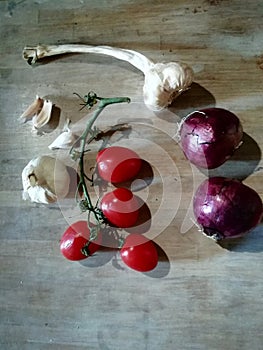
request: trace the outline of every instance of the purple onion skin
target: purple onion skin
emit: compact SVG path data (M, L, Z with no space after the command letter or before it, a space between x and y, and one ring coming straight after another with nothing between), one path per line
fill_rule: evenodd
M262 200L257 193L251 188L243 184L239 181L222 177L213 177L202 182L195 193L193 204L194 213L198 223L202 228L205 235L216 240L217 241L228 238L236 238L242 236L258 225L262 218L263 210Z
M223 164L226 160L232 156L236 148L240 145L243 135L243 129L239 119L234 113L222 108L208 108L190 113L183 122L180 129L180 138L183 151L187 159L196 166L201 168L212 169L216 168Z

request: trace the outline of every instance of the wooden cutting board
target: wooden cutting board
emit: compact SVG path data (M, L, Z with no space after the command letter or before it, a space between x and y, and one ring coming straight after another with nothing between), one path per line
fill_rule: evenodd
M209 106L229 109L240 118L245 132L244 143L238 152L227 163L209 174L237 177L256 190L262 198L262 122L263 8L260 0L247 1L157 1L126 0L100 1L0 1L1 54L0 59L1 88L0 101L1 184L0 307L0 342L2 350L61 349L116 350L120 349L157 350L251 349L256 350L262 349L262 292L263 233L261 224L244 238L221 246L203 236L194 222L191 203L195 188L208 174L197 169L186 160L177 139L178 123L191 111ZM21 171L34 156L47 154L62 158L71 165L66 152L51 151L48 146L60 133L66 120L83 125L92 112L86 109L79 111L79 101L74 92L84 95L91 90L102 96L129 96L132 103L108 107L99 118L97 125L102 131L121 123L125 125L106 139L107 144L120 144L135 149L146 162L141 177L131 184L132 188L146 203L144 220L138 229L158 244L160 258L157 268L149 273L138 273L126 267L112 249L106 248L81 264L65 261L59 250L59 240L67 225L79 216L73 197L51 205L41 205L22 200ZM183 61L194 67L195 77L191 89L177 99L170 109L155 114L144 106L142 95L143 75L127 63L108 57L92 55L64 55L30 66L21 58L24 45L75 43L113 46L137 50L156 62ZM27 106L34 100L36 94L52 101L59 111L57 124L43 135L33 134L29 123L21 124L18 119ZM92 145L87 164L94 167L96 152L102 141ZM96 198L98 189L92 188L92 198Z

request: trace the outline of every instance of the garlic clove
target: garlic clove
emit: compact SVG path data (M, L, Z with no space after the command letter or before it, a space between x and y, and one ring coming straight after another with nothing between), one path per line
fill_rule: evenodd
M33 102L20 117L20 120L25 123L26 122L32 120L33 125L33 129L31 130L35 131L40 129L44 127L50 120L52 115L52 111L53 103L49 100L45 100L37 95L35 100Z
M49 156L40 156L31 160L22 171L23 199L30 199L32 202L48 204L49 203L55 202L59 199L65 198L69 191L70 180L70 176L68 172L67 168L63 162L59 160Z
M33 122L33 128L38 129L40 129L47 124L50 120L52 113L52 109L53 103L49 100L44 100L42 108L39 112L39 113L34 116L32 120Z
M64 131L48 146L50 150L61 149L66 149L71 148L78 138L79 136L73 133L71 129L69 128L70 120L67 120L65 125L63 129Z
M40 112L43 106L44 102L44 100L37 95L34 101L30 105L23 113L20 117L19 119L24 123L31 119Z

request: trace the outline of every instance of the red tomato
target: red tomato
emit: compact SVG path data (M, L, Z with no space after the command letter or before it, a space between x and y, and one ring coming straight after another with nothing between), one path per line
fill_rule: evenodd
M88 242L90 237L90 231L86 221L77 221L68 227L64 233L60 241L60 249L65 258L69 260L75 260L73 261L82 260L88 257L82 251L82 250ZM99 233L97 239L91 242L88 246L88 252L90 256L99 249L102 239L101 233Z
M146 272L152 270L157 266L158 260L158 253L156 247L152 241L148 239L144 236L139 234L130 234L126 239L124 244L120 252L121 258L126 265L135 270L142 272Z
M119 183L127 181L135 177L138 173L142 165L142 161L138 154L132 150L124 147L118 146L112 146L104 149L99 152L96 159L99 176L106 181L113 183Z
M131 191L125 188L118 188L110 192L105 194L101 200L100 207L104 215L109 222L114 225L118 227L123 228L132 227L136 222L138 218L139 214L139 202L137 198L133 194Z

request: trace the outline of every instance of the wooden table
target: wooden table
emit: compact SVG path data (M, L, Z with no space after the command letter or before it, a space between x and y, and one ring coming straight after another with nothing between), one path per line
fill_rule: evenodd
M181 118L193 110L208 106L222 107L230 110L239 116L245 130L245 143L231 160L211 173L241 178L263 197L261 152L263 144L262 131L263 8L260 0L238 1L142 1L138 0L88 1L46 1L0 1L1 52L0 61L1 87L0 101L1 111L1 189L0 301L1 307L0 347L4 350L81 349L196 350L211 349L246 350L261 350L263 342L262 271L263 232L261 224L244 238L221 246L203 236L193 222L191 200L195 187L208 175L188 164L177 141L176 134ZM48 150L48 146L61 131L64 122L68 117L74 123L85 119L90 112L86 110L79 111L79 101L73 92L85 95L90 89L103 96L129 96L132 101L129 105L110 106L100 117L97 124L101 129L120 123L128 123L128 129L114 133L108 144L122 144L135 149L150 165L146 178L133 182L132 188L147 204L152 217L141 229L160 246L160 260L156 269L149 273L139 273L129 269L111 249L105 249L82 264L65 260L59 250L59 239L70 221L74 221L77 214L72 198L52 205L40 205L22 200L21 172L30 159L38 155L48 154L60 157L66 154ZM143 75L130 65L112 58L93 55L64 55L31 67L22 58L23 46L39 44L84 43L94 45L108 45L136 50L155 61L184 61L193 67L195 73L194 86L163 113L154 113L144 106L142 97ZM20 124L18 118L37 95L50 99L60 110L60 119L56 128L41 136L32 134L30 124ZM94 165L97 143L90 153L89 163Z

